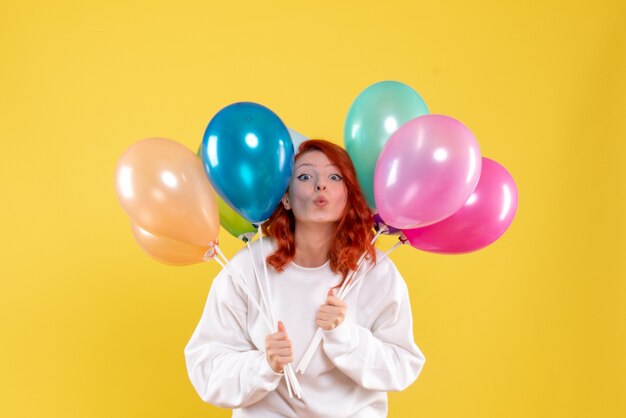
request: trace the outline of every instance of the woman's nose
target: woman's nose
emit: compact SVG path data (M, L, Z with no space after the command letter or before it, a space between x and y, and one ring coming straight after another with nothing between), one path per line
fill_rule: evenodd
M316 191L319 191L326 190L326 186L324 184L318 183L315 188Z

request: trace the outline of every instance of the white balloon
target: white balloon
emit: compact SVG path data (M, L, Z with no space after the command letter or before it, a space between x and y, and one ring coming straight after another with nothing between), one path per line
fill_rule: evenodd
M297 154L298 152L299 147L301 143L309 139L303 135L292 129L288 127L287 128L290 134L294 148L294 153Z

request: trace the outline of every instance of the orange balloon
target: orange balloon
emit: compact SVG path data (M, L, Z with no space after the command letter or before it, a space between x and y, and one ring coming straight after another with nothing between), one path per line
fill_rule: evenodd
M131 223L132 231L135 238L144 251L157 260L166 264L179 266L199 263L207 260L214 255L214 251L212 251L212 247L198 246L156 235L142 228L135 223Z
M201 162L192 151L174 141L161 138L150 138L139 141L127 149L119 159L115 174L115 187L117 196L123 208L136 224L156 235L206 248L217 239L219 228L219 218L215 193L205 173Z

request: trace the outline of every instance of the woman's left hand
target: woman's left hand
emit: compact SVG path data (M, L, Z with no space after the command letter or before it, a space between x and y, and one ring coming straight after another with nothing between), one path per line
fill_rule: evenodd
M324 330L329 331L337 327L344 321L347 311L347 304L333 294L333 289L330 289L324 305L321 306L316 315L316 324Z

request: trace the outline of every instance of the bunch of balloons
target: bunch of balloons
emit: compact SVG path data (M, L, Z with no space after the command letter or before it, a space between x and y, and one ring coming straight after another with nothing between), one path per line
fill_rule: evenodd
M511 224L517 208L517 189L511 176L503 166L482 156L477 142L470 130L460 122L448 116L430 114L427 106L419 94L407 85L394 81L384 81L369 86L354 100L347 117L344 134L346 148L355 165L360 185L374 214L376 224L389 234L398 234L417 249L436 253L457 254L478 250L497 240ZM183 265L205 261L213 256L220 224L230 233L246 242L254 236L260 224L271 215L287 188L293 170L294 148L307 138L286 127L273 111L256 103L242 102L226 106L210 120L196 154L174 141L161 138L145 139L131 146L121 157L116 168L115 181L117 197L130 218L133 235L144 250L158 260L168 264Z
M517 190L513 179L504 167L492 160L481 156L480 149L472 132L460 122L448 116L429 114L428 108L419 94L407 85L393 81L384 81L369 86L354 100L347 117L344 133L345 146L355 165L360 185L375 215L375 223L389 233L401 234L415 249L444 254L458 254L478 250L496 241L512 223L517 207Z
M213 257L220 224L233 235L245 241L249 241L258 229L252 224L259 224L269 217L285 192L292 174L294 159L293 137L298 143L306 139L296 132L288 129L270 109L256 103L243 102L230 105L219 111L208 124L201 144L196 154L174 141L160 138L145 139L131 146L121 157L116 168L115 181L116 194L122 206L131 219L133 234L140 245L149 255L166 264L183 265L206 261Z

